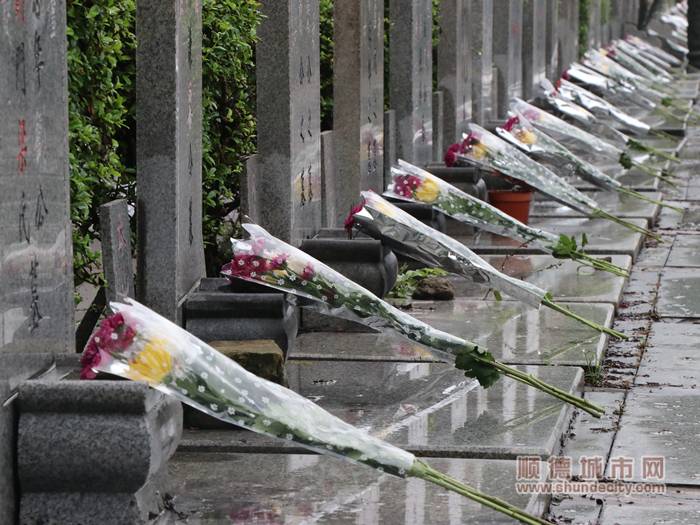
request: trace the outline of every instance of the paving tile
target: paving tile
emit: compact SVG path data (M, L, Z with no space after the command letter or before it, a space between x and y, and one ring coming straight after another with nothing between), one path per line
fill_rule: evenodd
M648 341L635 382L638 386L669 386L693 388L700 384L700 325L685 322L673 323L653 322Z
M692 485L700 485L700 457L697 453L697 445L700 438L700 390L666 387L658 389L634 387L628 395L620 425L620 429L615 440L608 469L608 475L613 474L609 467L616 457L632 457L635 463L631 481L643 481L642 456L665 457L665 482L669 484Z
M626 278L591 268L569 260L556 259L548 255L524 255L507 256L487 255L483 258L497 269L510 276L524 280L550 292L557 301L576 302L602 302L619 304ZM488 286L460 277L451 277L458 297L483 298L488 291ZM627 256L613 256L611 262L629 271L631 267L631 258Z
M608 497L605 502L599 525L622 525L636 523L647 525L692 525L700 523L700 494L696 489L675 488L669 488L666 495L648 495L625 497Z
M677 267L696 268L700 267L700 235L676 235L666 266L671 267Z
M659 316L692 319L700 318L700 272L694 268L667 268L662 272L657 309Z
M452 525L459 523L476 523L490 525L512 525L512 519L469 500L417 479L403 479L380 473L370 468L327 456L287 454L229 454L177 453L169 463L169 480L168 493L174 496L173 505L176 511L182 514L175 523L277 524L294 525L308 524L387 525L411 524ZM520 495L515 492L516 461L464 459L428 459L432 466L491 495L501 498L531 513L540 515L545 511L546 500L543 496Z

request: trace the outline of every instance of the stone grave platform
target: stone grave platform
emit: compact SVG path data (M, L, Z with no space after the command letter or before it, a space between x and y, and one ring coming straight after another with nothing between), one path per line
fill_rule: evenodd
M635 259L643 243L643 235L606 220L598 219L574 218L534 218L528 223L532 226L557 234L574 235L579 241L582 232L586 232L588 239L588 244L585 249L587 253L599 255L628 255ZM482 254L506 255L514 253L520 254L524 253L529 254L544 253L539 248L528 246L522 246L521 242L486 232L482 231L473 232L473 229L452 219L447 220L447 234L456 238L477 253ZM647 221L643 219L630 219L629 221L641 227L647 227Z
M512 519L417 479L403 480L358 464L352 464L337 458L307 454L178 453L170 463L170 493L177 495L171 504L181 519L204 523L274 523L297 524L306 523L329 524L382 524L429 523L433 525L451 525L455 523L475 523L491 525L511 525ZM540 496L516 494L513 489L516 478L516 462L503 460L429 458L427 462L432 466L491 495L501 498L536 515L545 512L547 498Z
M587 192L589 196L599 204L600 208L618 217L625 218L639 218L646 219L649 224L656 219L661 208L658 204L650 203L627 195L623 195L616 192ZM530 215L532 217L552 217L556 218L571 217L583 217L581 213L569 207L552 200L546 200L545 196L537 194ZM646 196L657 201L661 198L661 194L656 192L646 192Z
M586 302L619 304L626 278L584 266L574 261L557 259L549 255L516 254L507 256L491 255L483 255L484 259L497 269L508 275L533 284L552 293L556 301L565 302ZM483 298L489 290L488 286L459 276L449 277L455 288L456 294L461 297L476 299ZM611 262L629 271L631 267L631 257L623 255L614 255ZM504 293L504 300L509 298Z
M661 278L657 308L658 315L663 318L700 319L700 273L694 268L666 268L663 272Z

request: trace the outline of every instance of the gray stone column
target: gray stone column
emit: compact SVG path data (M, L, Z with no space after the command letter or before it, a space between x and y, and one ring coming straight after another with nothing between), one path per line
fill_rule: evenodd
M498 103L494 117L498 119L506 116L509 99L522 96L522 51L523 5L522 0L499 0L494 3L493 24L493 59L498 72Z
M460 140L462 133L467 130L467 125L472 116L472 70L470 66L472 54L471 43L472 4L470 0L441 0L440 7L440 39L438 45L438 87L444 94L444 123L442 132L443 140L448 145Z
M121 300L125 297L134 297L134 281L131 242L130 219L128 213L127 200L119 199L100 206L100 226L103 270L107 284L106 298L107 302Z
M384 137L383 95L384 91L384 0L359 0L334 3L334 148L335 216L329 218L331 226L341 226L352 206L357 203L362 190L371 189L381 193L383 189Z
M492 107L493 57L492 58L493 44L493 0L471 0L471 19L469 27L471 32L472 48L471 52L473 119L477 124L482 124L491 119Z
M547 0L525 0L523 4L523 49L522 54L523 98L528 99L533 98L534 88L545 77L546 62L545 64L547 36Z
M201 37L201 0L139 0L136 13L137 55L136 104L137 146L138 295L145 304L169 319L179 322L182 301L205 274L202 234L201 150L202 132Z
M569 67L570 64L578 59L579 15L579 0L570 0L565 2L561 2L559 6L559 68L560 72Z
M559 12L560 0L546 0L547 7L546 22L545 59L546 77L553 81L557 79L561 73L558 60L559 56Z
M74 315L72 245L69 203L68 110L66 47L66 12L64 0L50 2L4 2L0 4L0 146L0 294L0 351L17 352L65 352L74 350Z
M391 33L390 38L390 107L396 111L398 157L420 165L426 165L431 161L433 153L432 138L432 17L431 0L416 0L409 2L402 0L390 0Z
M258 160L259 182L253 190L260 192L258 199L261 225L280 238L297 246L303 239L315 236L322 224L320 147L319 0L262 0L261 5L263 18L258 31L259 40L256 53Z

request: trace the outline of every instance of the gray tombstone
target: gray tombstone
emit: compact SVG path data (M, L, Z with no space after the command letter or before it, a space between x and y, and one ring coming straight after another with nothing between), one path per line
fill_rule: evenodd
M568 1L559 3L559 47L558 64L560 72L569 67L571 63L577 61L578 57L579 21L579 0L570 0Z
M601 44L601 0L588 0L588 13L589 17L588 30L588 48L590 49L599 47Z
M409 2L402 0L390 0L391 33L390 38L390 105L396 112L398 157L419 165L427 165L433 157L432 132L432 11L431 0L416 0Z
M371 189L379 193L383 192L384 162L384 118L383 114L384 72L384 0L361 0L349 2L335 2L334 7L334 118L335 184L335 217L329 217L331 226L341 226L352 206L357 203L361 190Z
M522 0L500 0L494 3L493 22L493 59L498 72L498 102L494 117L501 118L506 116L509 99L522 96L522 42L523 8Z
M262 226L279 238L298 246L303 239L313 237L322 225L320 150L320 99L319 0L262 0L261 7L263 18L258 31L259 40L256 50L258 156L259 182L255 189L260 192L259 198Z
M460 140L462 133L466 132L468 124L472 117L472 85L470 61L472 56L470 23L472 23L471 0L441 0L440 7L440 38L438 44L438 87L444 94L444 120L442 132L443 139L448 145Z
M0 4L0 153L0 297L0 351L17 352L74 352L74 315L72 243L69 209L68 110L66 48L66 9L64 0L48 2L4 2Z
M547 7L546 22L545 65L547 78L551 80L556 80L560 75L558 60L559 50L559 12L560 4L559 0L546 0Z
M396 114L394 110L390 109L384 112L384 183L386 188L392 182L391 171L391 167L398 161L397 148Z
M99 206L103 270L107 284L106 297L107 303L122 300L126 297L134 297L134 289L133 266L130 233L130 220L126 200L121 199Z
M180 321L181 306L186 296L205 274L202 228L202 126L202 64L201 60L202 24L202 0L142 0L137 2L136 20L137 50L136 98L137 152L138 292L141 300L160 314L174 321Z
M528 99L533 98L535 88L546 75L546 53L547 27L547 0L529 0L523 3L522 64L523 83L522 92L523 98Z
M490 120L493 106L492 101L493 64L492 56L493 44L493 0L471 0L471 17L469 28L471 35L471 40L472 108L473 120L479 124L483 124Z

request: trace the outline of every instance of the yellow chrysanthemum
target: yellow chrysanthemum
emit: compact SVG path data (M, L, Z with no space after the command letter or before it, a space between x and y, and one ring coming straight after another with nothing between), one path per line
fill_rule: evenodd
M426 203L431 203L435 201L438 197L440 193L440 189L438 185L434 180L430 179L424 179L420 185L415 192L415 198L420 201Z
M535 134L531 131L526 129L522 129L517 133L517 137L519 141L525 144L530 145L535 144L537 140Z
M172 357L166 348L167 340L159 338L154 338L144 345L143 350L133 359L129 363L130 367L128 375L129 378L136 381L145 381L151 384L157 384L162 382L163 378L171 372L173 367Z
M486 155L488 151L486 147L481 143L476 143L471 146L471 154L474 159L479 160L483 159Z

